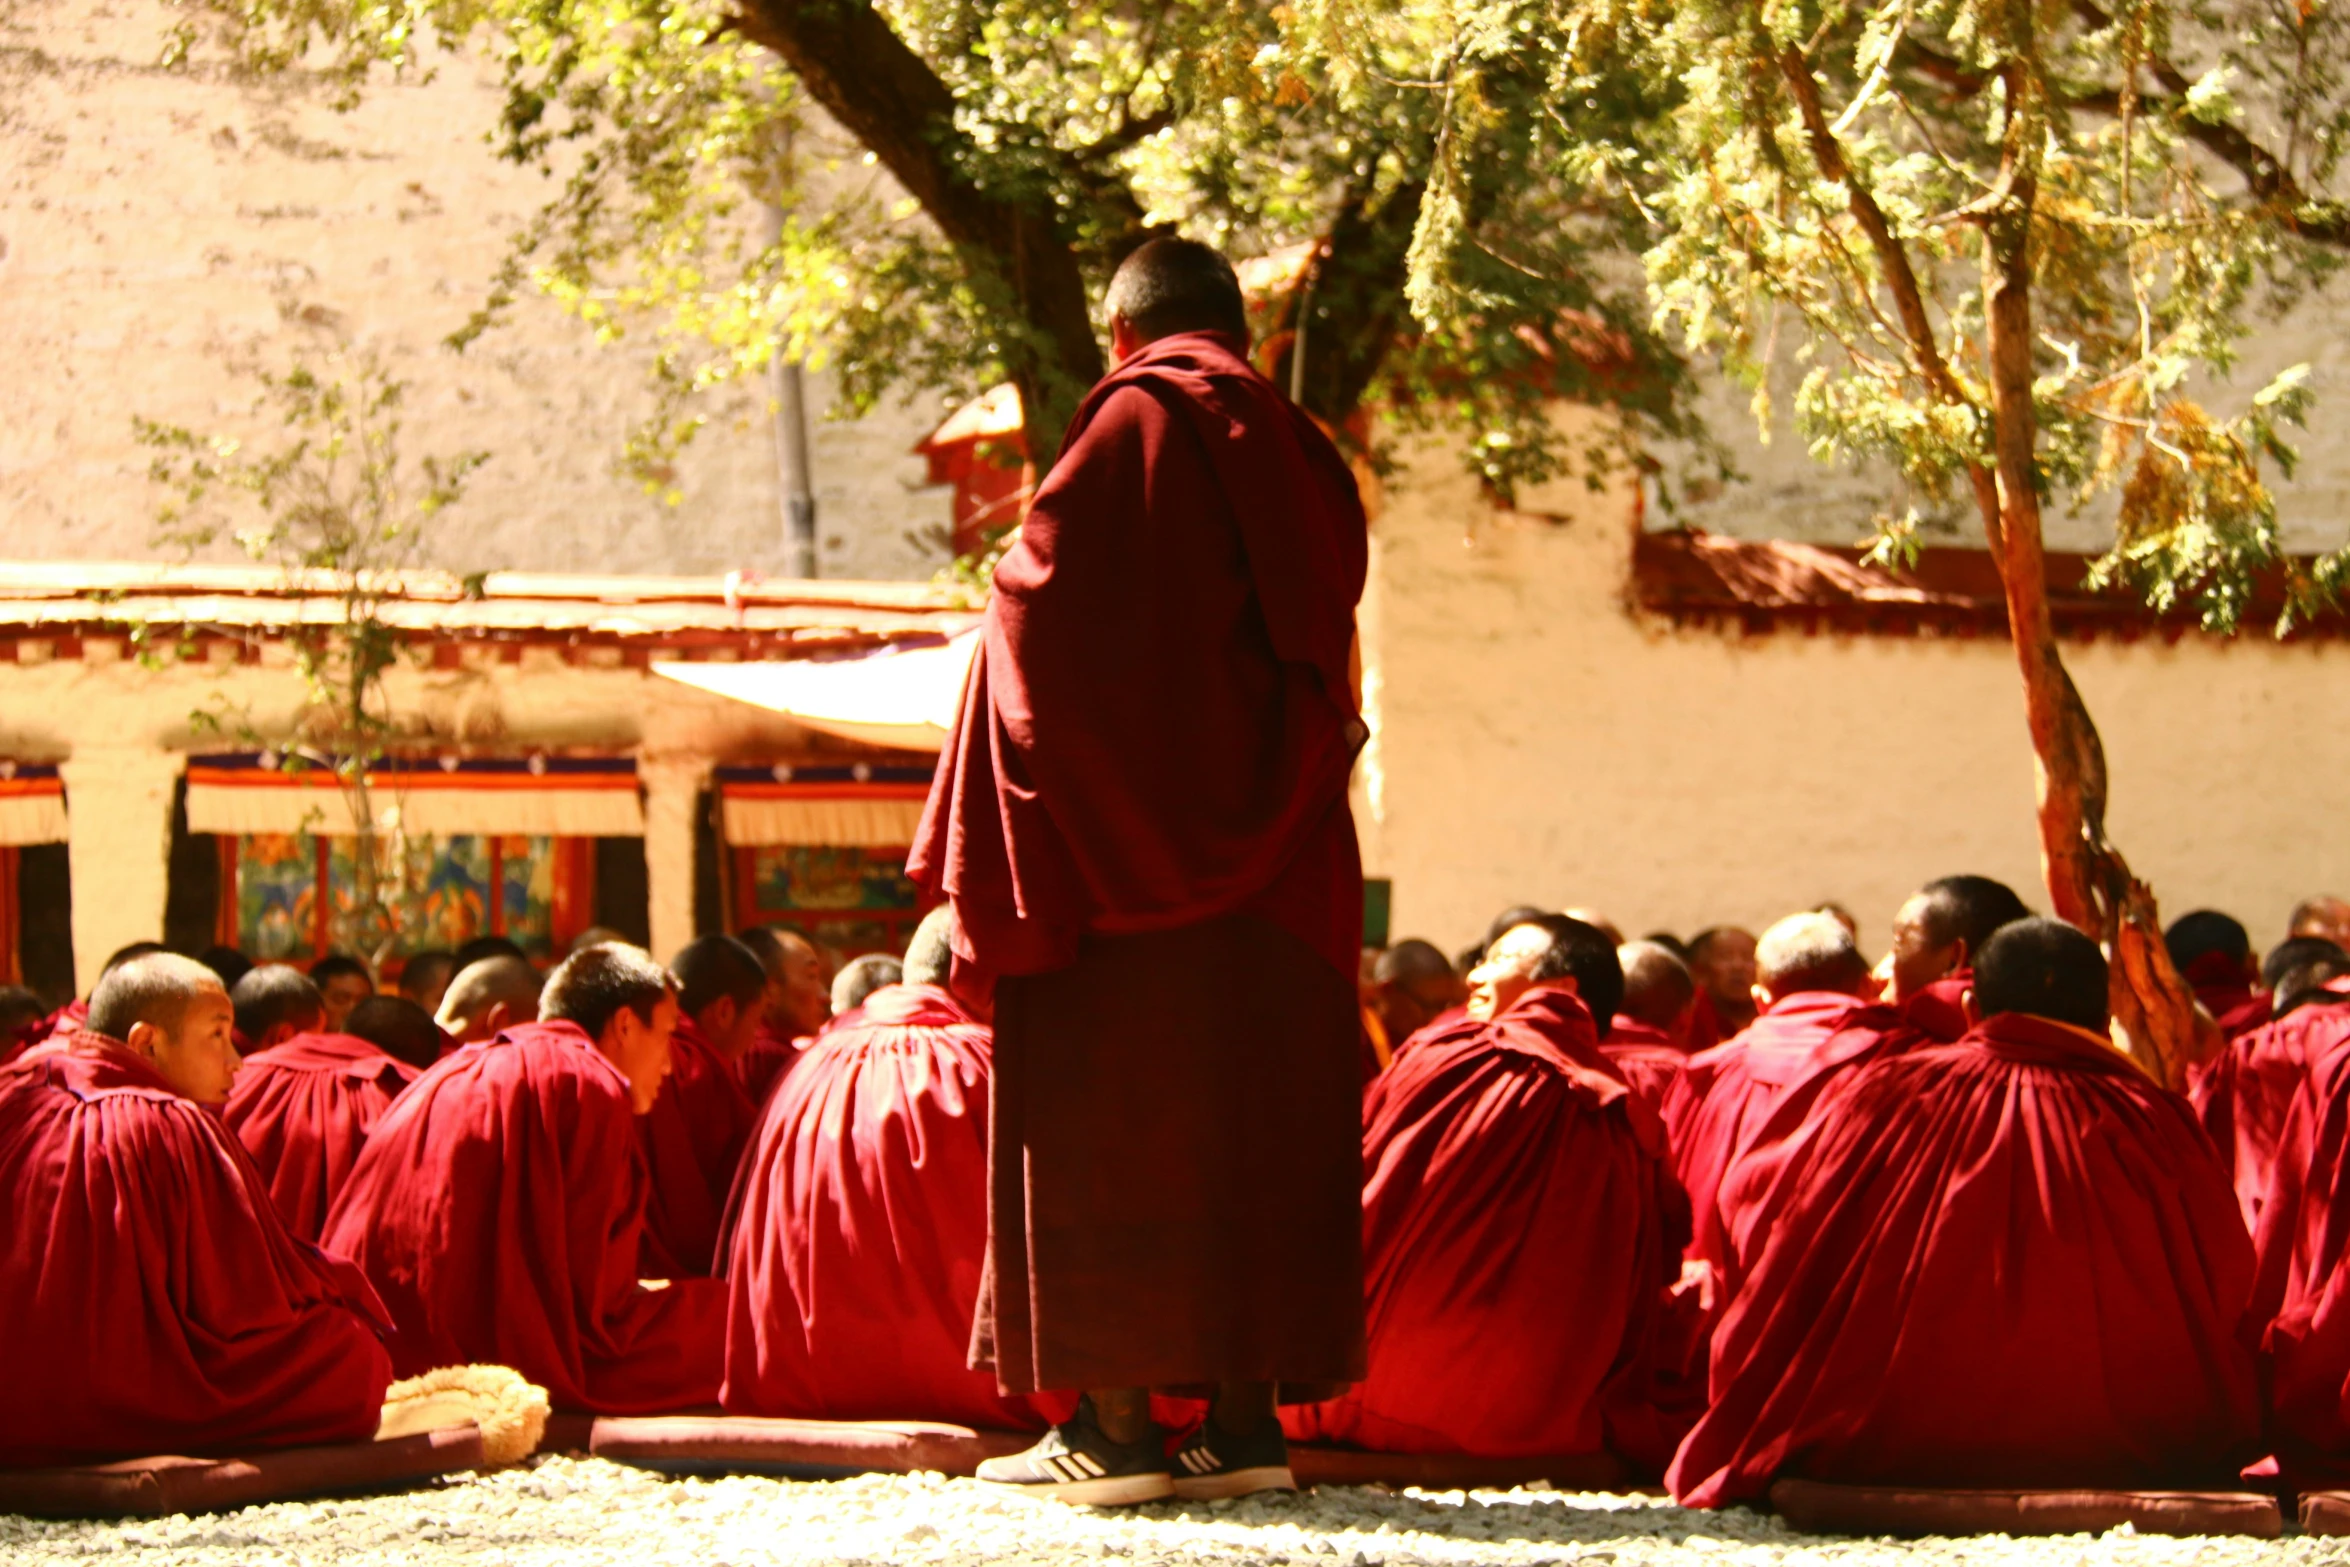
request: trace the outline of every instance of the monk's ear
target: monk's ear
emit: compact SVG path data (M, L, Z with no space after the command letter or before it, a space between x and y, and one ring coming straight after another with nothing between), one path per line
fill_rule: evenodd
M493 1003L482 1018L483 1038L493 1038L507 1029L512 1021L511 1009L508 1003L500 1001Z
M281 1020L266 1031L259 1044L259 1048L266 1049L279 1045L294 1037L300 1031L290 1022Z
M1972 954L1967 941L1962 937L1954 940L1949 949L1953 955L1945 974L1955 974L1971 968Z
M127 1031L124 1042L133 1053L151 1061L155 1059L158 1046L163 1042L163 1033L154 1024L144 1021L133 1022Z
M739 1003L730 995L721 995L707 1005L695 1019L696 1024L706 1036L716 1039L726 1037L740 1017Z
M1962 1013L1970 1029L1983 1021L1978 1007L1974 990L1971 986L1963 992L1961 1000Z

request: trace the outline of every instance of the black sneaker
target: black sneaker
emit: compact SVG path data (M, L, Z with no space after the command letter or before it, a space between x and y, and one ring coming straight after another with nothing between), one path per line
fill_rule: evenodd
M1238 1438L1220 1429L1210 1417L1179 1446L1172 1461L1172 1484L1175 1495L1186 1500L1216 1500L1276 1489L1296 1490L1296 1483L1289 1464L1284 1433L1277 1418L1267 1417L1253 1434Z
M983 1483L1076 1504L1118 1506L1165 1499L1177 1493L1171 1482L1163 1430L1152 1422L1139 1442L1116 1444L1100 1430L1090 1398L1083 1398L1071 1420L1051 1430L1025 1453L983 1461L975 1475Z

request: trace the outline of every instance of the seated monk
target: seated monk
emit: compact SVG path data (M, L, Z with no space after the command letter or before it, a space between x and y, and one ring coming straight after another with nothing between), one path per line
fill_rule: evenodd
M1614 1451L1617 1414L1644 1396L1640 1371L1678 1251L1660 1118L1602 1055L1579 973L1603 991L1621 982L1612 947L1594 928L1549 914L1504 931L1474 973L1466 1017L1423 1032L1366 1091L1364 1244L1369 1356L1367 1379L1336 1400L1283 1411L1290 1437L1387 1451L1568 1458ZM1612 1011L1614 995L1601 993L1591 1003Z
M2155 1085L2107 1039L2107 965L2093 940L2056 921L2030 918L2004 927L1977 955L1973 996L1983 1018L1961 1041L1873 1059L1826 1101L1788 1147L1768 1200L1777 1210L1712 1338L1712 1404L1676 1455L1667 1483L1683 1505L1713 1507L1758 1501L1779 1475L1868 1486L2226 1488L2261 1442L2259 1390L2245 1332L2252 1258L2223 1169L2181 1098Z
M903 982L903 964L898 957L885 953L867 953L846 963L834 978L830 990L830 1010L835 1018L861 1007L874 992Z
M2174 966L2193 988L2198 1002L2217 1023L2224 1038L2231 1041L2271 1020L2270 997L2260 984L2260 968L2244 926L2233 918L2217 911L2199 910L2182 916L2167 928L2163 939Z
M1599 1046L1632 1085L1660 1109L1688 1063L1687 1032L1697 1004L1697 986L1685 963L1666 946L1645 940L1621 945L1616 954L1622 976L1621 1000Z
M43 999L29 989L18 985L0 986L0 1066L6 1065L40 1039L47 1038L49 1009Z
M331 953L313 963L308 975L319 990L325 1004L325 1027L330 1031L341 1031L348 1014L363 999L376 993L374 978L368 966L357 958L338 953Z
M1900 1010L1903 1024L1932 1040L1948 1044L1962 1037L1970 1026L1963 999L1971 988L1974 957L1999 928L2030 916L2030 910L2012 889L1990 877L1962 874L1931 881L1907 899L1895 917L1891 947L1877 970L1884 981L1884 1001Z
M741 939L757 954L769 978L769 991L762 1024L750 1048L737 1063L738 1077L754 1107L763 1103L778 1078L833 1015L830 1003L831 973L818 947L796 932L778 927L757 927L742 933Z
M1843 926L1830 915L1804 912L1772 924L1756 946L1755 1022L1729 1041L1693 1056L1671 1089L1663 1111L1670 1131L1676 1175L1689 1196L1692 1219L1692 1256L1720 1268L1728 1253L1719 1229L1718 1200L1724 1181L1768 1118L1780 1093L1808 1070L1815 1052L1869 1007L1870 970Z
M1049 1417L1029 1398L999 1394L994 1375L967 1367L971 1326L986 1247L986 1175L991 1033L948 992L950 914L942 905L921 921L904 960L905 984L876 992L819 1036L766 1102L729 1216L725 1272L729 1303L724 1407L741 1414L849 1419L920 1419L996 1429L1042 1429Z
M634 1120L652 1107L666 1071L677 1009L672 976L639 949L607 944L571 955L547 980L538 1023L521 1024L443 1059L401 1094L370 1135L327 1221L323 1245L354 1259L376 1285L398 1330L393 1351L402 1377L441 1365L487 1362L511 1367L546 1390L555 1410L647 1415L708 1405L719 1380L725 1298L718 1284L698 1278L651 1287L638 1280L646 1191Z
M1701 1051L1735 1036L1754 1020L1757 1008L1753 995L1757 969L1757 937L1740 927L1725 926L1704 929L1689 941L1686 961L1699 987L1699 999L1691 1026L1691 1048Z
M1460 1006L1465 992L1464 982L1441 950L1425 940L1408 937L1379 952L1372 964L1364 1003L1366 1037L1374 1059L1367 1064L1366 1081L1391 1063L1394 1054L1411 1037Z
M2350 1035L2350 998L2327 987L2350 972L2350 953L2323 938L2299 937L2283 942L2263 963L2262 980L2276 1017L2238 1036L2190 1083L2190 1096L2205 1129L2230 1166L2246 1225L2256 1236L2274 1179L2288 1114L2319 1060Z
M536 970L522 956L494 952L459 968L445 991L435 1021L457 1045L485 1042L516 1026L538 1020L542 985Z
M433 948L418 951L408 956L399 975L397 993L421 1006L429 1016L436 1014L456 973L455 954L447 949Z
M636 1124L648 1178L642 1273L659 1279L711 1276L720 1221L757 1113L735 1077L736 1064L755 1038L767 989L767 976L751 949L733 937L715 934L695 939L679 952L670 967L680 986L678 1023L670 1041L671 1068L651 1109Z
M211 1455L282 1446L366 1441L375 1435L391 1370L374 1297L356 1270L297 1241L280 1220L253 1166L208 1110L226 1100L239 1063L231 1042L232 1004L214 972L188 958L154 953L118 964L95 987L85 1028L38 1047L0 1073L0 1315L11 1341L0 1361L0 1465L21 1467L102 1462L158 1453Z
M374 996L358 1002L344 1022L347 1032L322 1031L323 1007L312 981L287 965L263 965L240 980L235 993L239 1031L262 1044L245 1062L223 1112L223 1122L250 1155L287 1227L306 1241L318 1240L329 1208L348 1176L369 1133L398 1094L437 1058L439 1032L420 1010L396 997ZM397 1054L368 1036L380 1032L400 1046Z

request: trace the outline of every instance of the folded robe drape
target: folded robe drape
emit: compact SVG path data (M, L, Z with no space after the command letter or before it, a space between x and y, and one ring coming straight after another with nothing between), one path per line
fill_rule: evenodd
M1037 1429L1046 1419L1030 1399L998 1395L994 1376L967 1366L971 1324L986 1252L987 1114L991 1034L942 989L897 985L877 992L819 1037L765 1106L727 1217L724 1263L729 1305L724 1406L739 1414L840 1419L918 1419L987 1428Z
M681 1016L671 1040L671 1069L651 1110L635 1122L647 1172L645 1244L639 1270L648 1278L696 1278L712 1276L721 1216L757 1113L731 1065L719 1054L690 1016Z
M1860 998L1843 993L1797 992L1778 999L1739 1035L1692 1057L1667 1097L1664 1108L1676 1176L1689 1198L1692 1226L1691 1255L1719 1267L1727 1257L1718 1212L1719 1195L1731 1169L1767 1119L1780 1093L1807 1070L1815 1050L1867 1006Z
M2192 1487L2226 1484L2259 1446L2259 1398L2246 1330L2252 1260L2222 1164L2181 1098L2158 1087L2098 1037L2041 1019L2004 1013L1959 1041L1873 1060L1828 1099L1795 1137L1766 1201L1776 1210L1713 1339L1712 1405L1677 1454L1667 1483L1685 1505L1723 1506L1761 1498L1774 1477L1955 1487Z
M262 1174L281 1217L296 1235L314 1242L323 1231L326 1214L353 1167L366 1138L397 1095L418 1075L416 1069L395 1059L367 1040L335 1033L307 1033L246 1057L221 1116Z
M1690 1057L1676 1045L1668 1032L1636 1019L1618 1015L1598 1047L1630 1085L1661 1111L1672 1087L1688 1066Z
M1365 1094L1363 1222L1370 1353L1367 1378L1338 1399L1283 1412L1292 1437L1398 1452L1570 1457L1608 1449L1619 1405L1642 1397L1641 1372L1666 1285L1677 1268L1678 1235L1660 1118L1599 1050L1589 1012L1569 990L1537 985L1496 1019L1422 1030Z
M144 1061L94 1034L48 1042L0 1072L0 1315L9 1346L0 1356L0 1466L90 1463L159 1452L206 1456L269 1447L365 1440L374 1434L391 1371L380 1306L357 1270L292 1236L248 1158L211 1115L170 1088Z
M2343 1264L2350 1253L2350 1031L2330 1026L2323 1036L2303 1039L2310 1053L2277 1141L2272 1178L2260 1214L2255 1315L2265 1326L2264 1347L2270 1379L2271 1433L2276 1457L2288 1482L2301 1490L2350 1486L2350 1269ZM2350 1006L2303 1006L2279 1021L2290 1022L2316 1011L2336 1014L2321 1021L2336 1025Z
M762 1023L757 1031L752 1044L735 1063L736 1077L755 1113L764 1104L774 1085L812 1041L810 1037L788 1038Z
M2274 1179L2287 1117L2313 1066L2350 1034L2350 998L2301 1005L2282 1017L2235 1036L2194 1081L2189 1092L2205 1130L2232 1165L2235 1188L2246 1225L2257 1234Z
M393 1347L400 1376L468 1361L507 1365L546 1389L557 1410L642 1415L705 1405L715 1400L722 1352L724 1296L714 1280L687 1278L653 1290L638 1282L646 1183L627 1081L577 1025L559 1021L525 1024L445 1058L404 1091L372 1133L328 1220L324 1245L355 1259L379 1292L399 1331Z

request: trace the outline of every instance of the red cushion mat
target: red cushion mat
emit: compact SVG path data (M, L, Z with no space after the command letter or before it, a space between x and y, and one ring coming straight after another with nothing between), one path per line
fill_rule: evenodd
M1566 1490L1611 1490L1623 1488L1627 1473L1621 1462L1608 1452L1561 1458L1523 1457L1498 1458L1450 1454L1404 1454L1366 1451L1293 1443L1290 1447L1291 1470L1300 1485L1383 1485L1439 1490L1505 1488L1543 1481Z
M924 1422L847 1422L731 1416L666 1416L635 1418L606 1417L596 1420L589 1449L596 1456L623 1462L746 1465L900 1473L931 1471L968 1477L988 1457L1023 1451L1036 1440L1032 1434L973 1430L957 1426Z
M292 1448L231 1458L150 1457L100 1465L30 1469L0 1469L0 1511L39 1517L80 1518L205 1512L302 1497L394 1488L437 1475L480 1467L484 1460L479 1432L468 1425L385 1441Z
M2300 1499L2300 1526L2306 1534L2331 1536L2350 1535L2350 1492L2336 1491L2305 1492Z
M1941 1489L1907 1486L1858 1486L1782 1478L1771 1489L1770 1502L1793 1526L1807 1532L1895 1536L1992 1534L2043 1535L2104 1532L2126 1522L2142 1533L2169 1535L2217 1535L2276 1538L2283 1522L2274 1499L2253 1493L2071 1489Z

